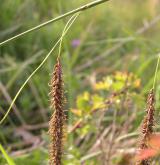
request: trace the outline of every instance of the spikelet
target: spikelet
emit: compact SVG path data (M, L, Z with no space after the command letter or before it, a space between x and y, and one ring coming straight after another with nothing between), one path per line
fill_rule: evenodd
M145 116L142 124L142 128L141 132L142 132L139 148L140 150L147 149L149 147L148 144L149 139L153 132L154 122L154 111L155 113L154 102L155 104L154 92L152 88L148 95L147 102L146 116ZM145 159L147 160L143 160L136 163L136 165L149 165L151 164L149 159Z
M57 62L54 68L54 72L53 72L50 84L51 88L50 96L51 104L51 108L55 110L52 116L51 117L49 124L49 134L51 138L51 143L49 153L50 155L49 160L49 164L52 165L61 165L61 161L63 152L63 142L66 117L63 109L64 103L64 93L62 75L62 66L61 66L59 58L57 58Z

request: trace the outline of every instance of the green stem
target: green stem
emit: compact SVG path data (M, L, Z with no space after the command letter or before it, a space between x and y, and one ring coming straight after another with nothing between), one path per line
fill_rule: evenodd
M19 95L25 86L28 82L39 69L41 68L48 58L52 53L61 40L66 34L70 28L72 24L73 24L77 17L78 17L79 13L78 13L74 15L69 19L69 20L66 25L62 33L63 34L60 38L52 48L50 51L43 60L40 64L31 74L25 81L22 85L13 99L7 111L4 116L0 121L0 124L4 123L3 122L6 118L10 112L12 108L13 105L17 99Z
M76 13L80 11L83 11L98 5L103 3L107 1L110 1L108 0L98 0L94 1L85 5L70 11L57 17L43 23L38 25L39 26L36 26L25 31L6 40L0 43L0 47L1 46L9 42L10 41L14 40L24 35L39 29L51 23L55 22L68 16Z
M15 163L9 156L1 144L0 145L0 150L2 153L8 164L9 165L17 165Z
M153 90L155 87L157 76L158 70L160 59L160 55L159 53L157 63L156 67L155 74L153 82Z

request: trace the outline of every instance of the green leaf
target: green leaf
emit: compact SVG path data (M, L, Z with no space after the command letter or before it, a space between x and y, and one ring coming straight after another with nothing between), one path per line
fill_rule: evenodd
M93 108L93 109L102 108L104 107L104 98L96 94L92 96Z
M124 86L125 85L124 82L120 81L115 82L112 86L113 90L117 91L121 90Z
M80 109L87 112L91 109L90 100L90 94L88 92L84 92L84 94L78 96L77 101L77 105L78 109Z
M3 148L1 144L0 145L0 149L4 157L8 163L10 165L16 165L14 162L9 156L6 152L4 148Z

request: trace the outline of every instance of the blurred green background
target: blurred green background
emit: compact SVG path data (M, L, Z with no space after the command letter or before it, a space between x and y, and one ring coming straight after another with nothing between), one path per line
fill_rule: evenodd
M136 0L122 0L116 1L110 0L110 1L100 5L81 13L65 37L63 41L61 56L62 60L67 103L65 108L70 111L66 114L69 114L68 125L70 129L77 121L82 120L83 125L79 128L68 135L64 157L64 164L75 165L83 164L88 165L104 164L105 161L109 164L124 164L122 155L113 156L110 160L106 160L104 155L108 155L111 153L100 152L109 144L107 139L112 139L109 134L104 137L101 145L92 152L91 149L102 134L103 130L113 124L122 126L126 119L134 114L133 120L126 124L128 128L117 135L118 137L136 132L143 117L145 105L145 100L146 94L152 86L158 54L160 49L160 35L159 31L160 27L160 4L159 0L148 0L144 1ZM0 142L17 165L43 165L47 164L48 158L48 146L49 140L47 132L48 121L53 111L49 107L49 88L48 84L58 52L57 48L40 70L36 73L23 90L13 107L11 112L5 121L0 127ZM31 33L0 47L0 117L3 117L16 93L26 79L41 62L60 36L65 25L69 18L65 18ZM45 0L47 1L39 0L1 0L0 11L0 42L4 40L48 20L87 3L92 1L86 0ZM95 107L99 109L105 109L100 105L113 94L122 90L129 76L127 94L127 96L113 98L113 105L107 107L108 111L97 112L93 115L92 111ZM156 97L159 101L159 94L160 90L159 79L160 72L159 70L157 76ZM6 164L6 160L0 153L0 164ZM132 139L135 143L130 145L135 147L137 134ZM97 126L97 120L102 117L101 122ZM160 105L157 100L156 104L157 110ZM109 132L113 133L115 129L111 128ZM123 147L131 147L121 143ZM124 101L129 99L129 103Z

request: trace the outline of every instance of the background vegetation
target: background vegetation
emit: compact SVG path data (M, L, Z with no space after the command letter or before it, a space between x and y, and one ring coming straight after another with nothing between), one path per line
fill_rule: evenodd
M112 1L113 0L81 13L67 34L63 42L62 56L63 70L67 102L66 106L68 117L68 127L69 131L65 145L64 164L70 165L113 164L121 165L130 164L129 162L134 155L138 140L138 136L139 126L143 118L144 114L146 95L152 86L159 49L160 37L159 31L160 27L160 4L158 0L148 0L144 1L136 0L126 0ZM50 78L58 51L56 50L39 71L29 82L15 103L11 112L5 121L0 127L0 142L16 165L45 165L48 161L48 148L49 140L47 132L48 130L48 122L52 111L49 107L49 99L48 95L49 91L48 83ZM0 117L2 118L19 88L27 78L43 59L52 46L60 36L65 25L69 17L66 18L27 35L0 47ZM20 0L2 0L0 7L0 42L27 29L80 6L91 1L87 0L53 0L48 0L44 1L40 0L28 0L24 1ZM159 70L157 75L156 98L156 117L159 118L159 103L160 91L159 78L160 72ZM0 164L6 164L6 158L0 154ZM159 129L158 121L155 129Z

